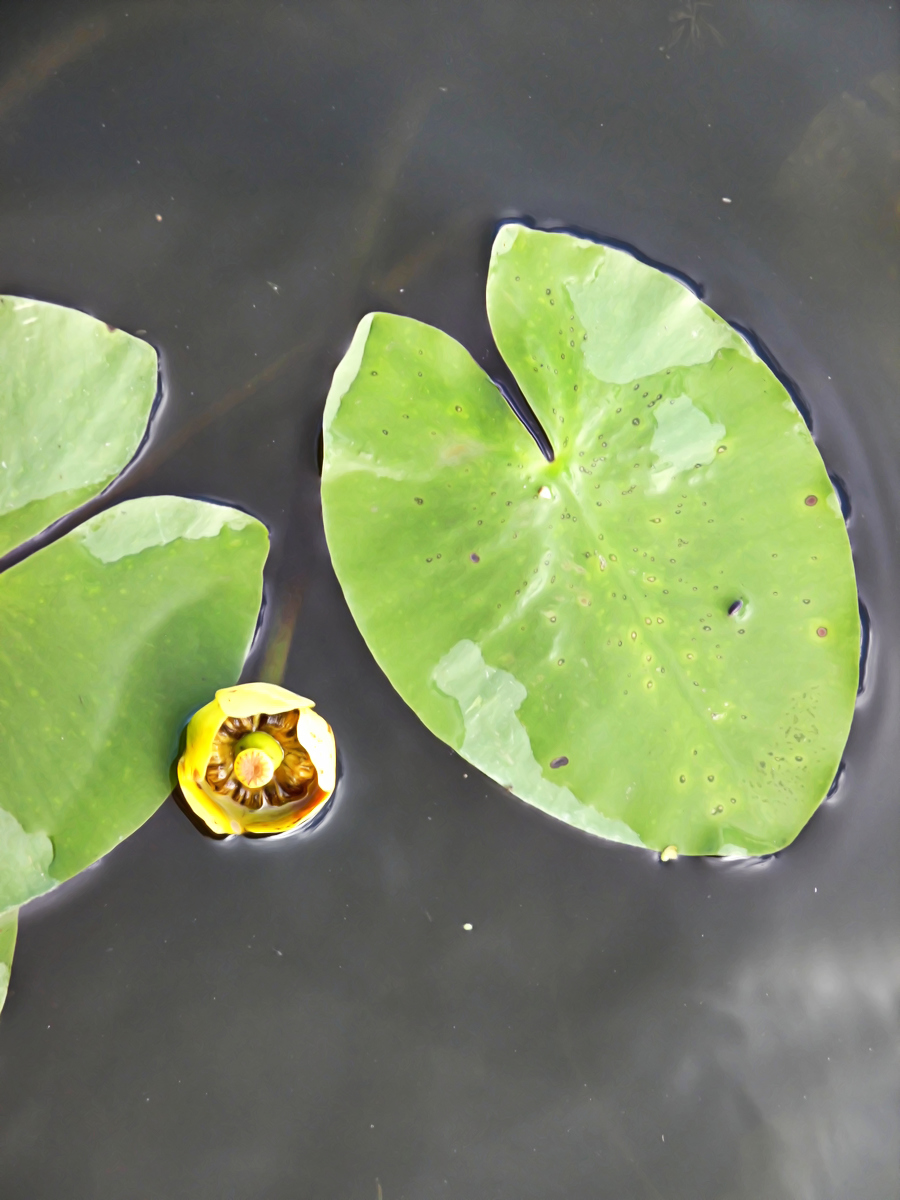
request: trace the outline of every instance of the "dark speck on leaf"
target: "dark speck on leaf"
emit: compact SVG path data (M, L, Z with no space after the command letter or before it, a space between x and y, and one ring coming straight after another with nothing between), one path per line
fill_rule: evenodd
M480 560L479 554L473 553L470 556L470 560L474 563L478 563Z
M423 505L424 501L423 502L423 498L418 497L414 497L415 503L418 505Z
M728 615L732 616L738 613L743 608L743 602L741 599L737 599L728 607Z
M552 759L549 766L553 769L556 769L568 765L569 761L567 757L562 756Z

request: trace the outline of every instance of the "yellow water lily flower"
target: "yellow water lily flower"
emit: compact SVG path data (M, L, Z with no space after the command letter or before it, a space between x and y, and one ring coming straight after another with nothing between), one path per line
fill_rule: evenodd
M218 690L214 699L189 720L185 751L178 764L178 777L182 793L193 812L216 834L275 834L307 824L333 794L336 776L336 749L331 727L313 710L314 702L271 683L252 683Z

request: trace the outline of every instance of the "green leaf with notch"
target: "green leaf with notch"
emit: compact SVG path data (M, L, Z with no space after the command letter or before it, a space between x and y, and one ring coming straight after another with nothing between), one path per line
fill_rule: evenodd
M613 840L686 854L759 855L790 843L824 797L836 773L851 722L857 689L860 625L854 570L841 507L814 443L789 394L745 340L675 279L610 246L510 224L496 235L488 277L488 314L497 344L554 448L549 463L489 378L458 343L436 329L402 317L372 313L362 321L327 398L322 494L327 538L337 574L354 617L384 672L426 725L480 769L547 813Z

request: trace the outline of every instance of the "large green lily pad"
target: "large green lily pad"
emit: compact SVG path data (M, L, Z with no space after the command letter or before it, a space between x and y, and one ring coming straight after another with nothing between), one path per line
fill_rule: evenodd
M0 740L4 748L4 784L0 802L0 908L20 904L95 861L143 823L171 792L170 770L184 723L218 688L232 684L238 676L257 621L268 540L264 526L246 514L231 508L165 495L132 500L104 512L0 575Z
M0 296L0 556L102 491L132 458L143 436L157 388L157 356L151 345L78 311L24 297Z
M581 828L623 842L691 854L754 855L778 850L793 839L821 801L835 775L852 717L858 680L859 620L853 565L840 506L813 440L787 392L742 337L675 279L614 248L511 224L496 235L488 279L488 315L499 348L551 442L556 458L548 463L491 381L460 345L439 330L385 313L366 316L334 378L325 411L324 517L333 563L353 615L381 667L426 725L479 768L536 806Z

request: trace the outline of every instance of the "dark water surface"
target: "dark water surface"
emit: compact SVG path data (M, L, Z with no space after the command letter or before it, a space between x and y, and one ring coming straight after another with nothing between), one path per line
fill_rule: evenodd
M0 1194L11 1200L547 1200L896 1200L900 1192L900 735L900 302L900 117L897 4L851 0L693 0L272 3L268 0L5 3L0 11L0 289L76 304L160 347L166 388L149 446L116 495L169 492L222 498L251 510L273 529L266 632L248 674L287 651L285 684L315 698L336 729L345 771L335 809L311 836L270 843L217 843L200 837L173 802L92 871L25 911L0 1038ZM552 822L480 776L419 725L375 666L346 609L324 547L315 457L329 377L362 314L378 306L445 328L497 371L483 305L488 248L497 219L523 214L619 239L700 282L712 307L762 338L807 403L827 466L845 482L862 599L872 618L872 652L840 787L791 848L766 863L660 862Z

